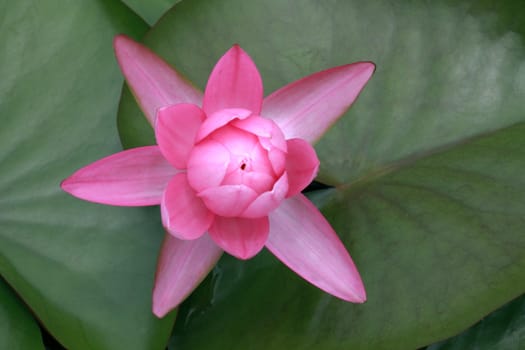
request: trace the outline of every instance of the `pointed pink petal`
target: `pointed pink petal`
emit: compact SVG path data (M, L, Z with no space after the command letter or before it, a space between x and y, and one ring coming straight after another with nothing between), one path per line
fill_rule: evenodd
M230 254L240 259L248 259L254 256L262 249L268 238L269 226L268 217L264 217L255 219L237 218L229 218L217 217L210 228L209 233L212 239L223 249Z
M208 116L219 110L227 108L242 108L250 110L255 114L259 114L261 110L263 91L262 81L258 71L255 65L247 53L242 50L238 45L234 45L231 49L224 54L215 66L210 76L205 90L203 102L203 108Z
M301 139L293 139L287 140L288 152L286 160L286 171L288 175L289 190L288 191L287 197L293 196L301 192L304 188L310 184L315 177L319 168L320 163L315 151L309 143Z
M153 292L153 313L159 318L164 316L170 311L179 305L200 283L213 268L219 259L223 252L211 239L207 234L195 240L187 241L180 240L168 234L166 234L160 253L155 280L155 284Z
M369 62L359 62L330 69L313 74L283 87L264 99L262 115L275 121L281 128L287 139L294 138L301 138L311 143L320 138L333 123L349 108L372 75L375 68L374 64Z
M121 206L143 206L160 204L163 192L171 178L180 171L166 161L157 146L147 146L123 151L101 159L79 170L62 182L61 186L63 190L78 198L98 203Z
M198 106L190 104L178 104L159 109L155 129L156 139L160 149L165 158L178 169L185 169L187 165L187 161L189 154L195 143L196 135L202 123L206 117L204 113Z
M259 217L266 216L272 211L278 207L284 198L288 191L288 180L286 172L275 183L271 191L264 192L255 199L244 211L240 216L247 218L255 218Z
M270 224L271 230L266 246L272 253L291 269L308 281L323 290L343 300L359 303L366 301L366 293L360 276L353 262L344 246L327 221L314 205L301 193L294 197L284 200L279 208L270 214Z
M163 60L146 47L123 35L117 35L114 40L114 48L118 62L128 84L145 115L151 124L155 126L155 120L157 109L169 105L181 103L189 103L201 105L202 101L202 93L195 88Z
M169 183L164 193L161 204L161 211L163 224L170 234L180 239L192 240L202 236L209 228L213 220L214 216L206 207L202 201L190 187L185 173L176 174Z
M208 188L198 194L202 199L208 208L216 215L227 217L235 217L240 215L248 206L252 202L257 198L257 193L252 189L244 185L223 185L221 186Z

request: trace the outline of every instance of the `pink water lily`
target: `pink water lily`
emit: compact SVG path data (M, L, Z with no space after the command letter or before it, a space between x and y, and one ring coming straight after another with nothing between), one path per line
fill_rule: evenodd
M315 286L343 300L360 303L366 300L365 290L359 274L347 251L330 225L318 210L301 192L315 178L320 162L311 145L349 108L373 73L374 65L368 62L353 63L319 72L285 86L264 99L261 77L253 61L238 45L234 45L218 62L210 75L204 95L185 80L165 62L145 47L124 36L117 36L114 43L117 59L126 79L146 117L154 127L157 145L126 150L97 161L77 171L62 183L63 190L85 200L112 205L127 206L160 205L162 221L167 233L161 249L153 294L153 312L160 318L182 302L208 274L224 251L240 259L251 258L265 247L290 268Z

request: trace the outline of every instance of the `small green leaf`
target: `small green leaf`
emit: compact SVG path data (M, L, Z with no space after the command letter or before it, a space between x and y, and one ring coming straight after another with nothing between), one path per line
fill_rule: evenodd
M499 350L510 350L521 349L525 347L525 296L522 296L502 307L483 319L475 325L457 336L428 347L427 350L461 350L465 349L488 350L498 349Z
M0 277L0 348L12 350L45 350L43 345L39 328L36 322L27 308L18 298L6 283Z
M120 0L132 9L148 23L148 24L153 25L166 11L177 3L182 0Z

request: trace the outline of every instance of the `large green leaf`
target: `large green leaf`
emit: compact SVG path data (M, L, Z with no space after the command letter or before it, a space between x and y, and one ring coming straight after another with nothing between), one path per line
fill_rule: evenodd
M112 39L117 33L125 32L136 37L141 35L148 27L118 1L0 1L0 113L2 125L0 131L0 273L19 294L45 326L68 349L162 349L170 331L174 315L160 321L151 314L151 293L157 252L163 235L159 222L150 221L152 209L123 209L85 203L70 197L60 190L59 182L81 166L120 149L115 119L122 78L112 52Z
M465 349L488 350L496 349L499 350L511 350L522 349L525 345L525 295L511 302L482 320L473 327L457 336L427 348L427 350L461 350Z
M525 9L521 2L503 1L494 6L488 1L399 2L383 1L280 1L248 2L239 0L182 2L164 16L147 36L146 43L202 88L216 60L236 41L251 54L261 72L267 93L304 75L329 67L359 60L373 60L379 69L349 113L316 146L323 167L319 179L337 187L317 193L315 199L348 246L362 274L370 297L366 304L356 306L338 301L303 282L265 253L249 262L239 262L227 257L220 262L213 275L182 308L172 345L182 349L222 348L242 349L321 348L325 349L350 348L397 349L414 348L453 335L525 290L525 178L525 98L525 71L524 24L512 16ZM119 128L125 147L154 142L151 131L129 94L124 92L119 113Z
M28 310L4 281L0 278L0 348L12 350L25 350L29 349L40 350L44 349L38 325Z

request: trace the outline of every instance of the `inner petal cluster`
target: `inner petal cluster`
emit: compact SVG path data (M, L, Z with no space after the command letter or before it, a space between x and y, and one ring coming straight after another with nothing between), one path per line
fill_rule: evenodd
M223 110L211 116L209 122L202 125L206 129L205 136L200 139L189 154L187 172L188 182L209 209L215 214L226 217L255 217L264 216L275 207L274 201L268 201L266 210L258 209L256 214L253 210L247 210L262 194L274 191L277 182L280 187L287 186L278 180L284 175L286 158L286 143L283 135L279 128L270 120L252 114L245 110ZM210 128L211 123L216 125L215 129Z
M262 148L256 136L247 132L238 129L234 127L225 127L220 130L212 134L211 138L221 143L230 153L230 161L224 178L221 185L245 185L253 189L259 193L270 190L276 179L280 174L275 174L269 161L267 151Z

